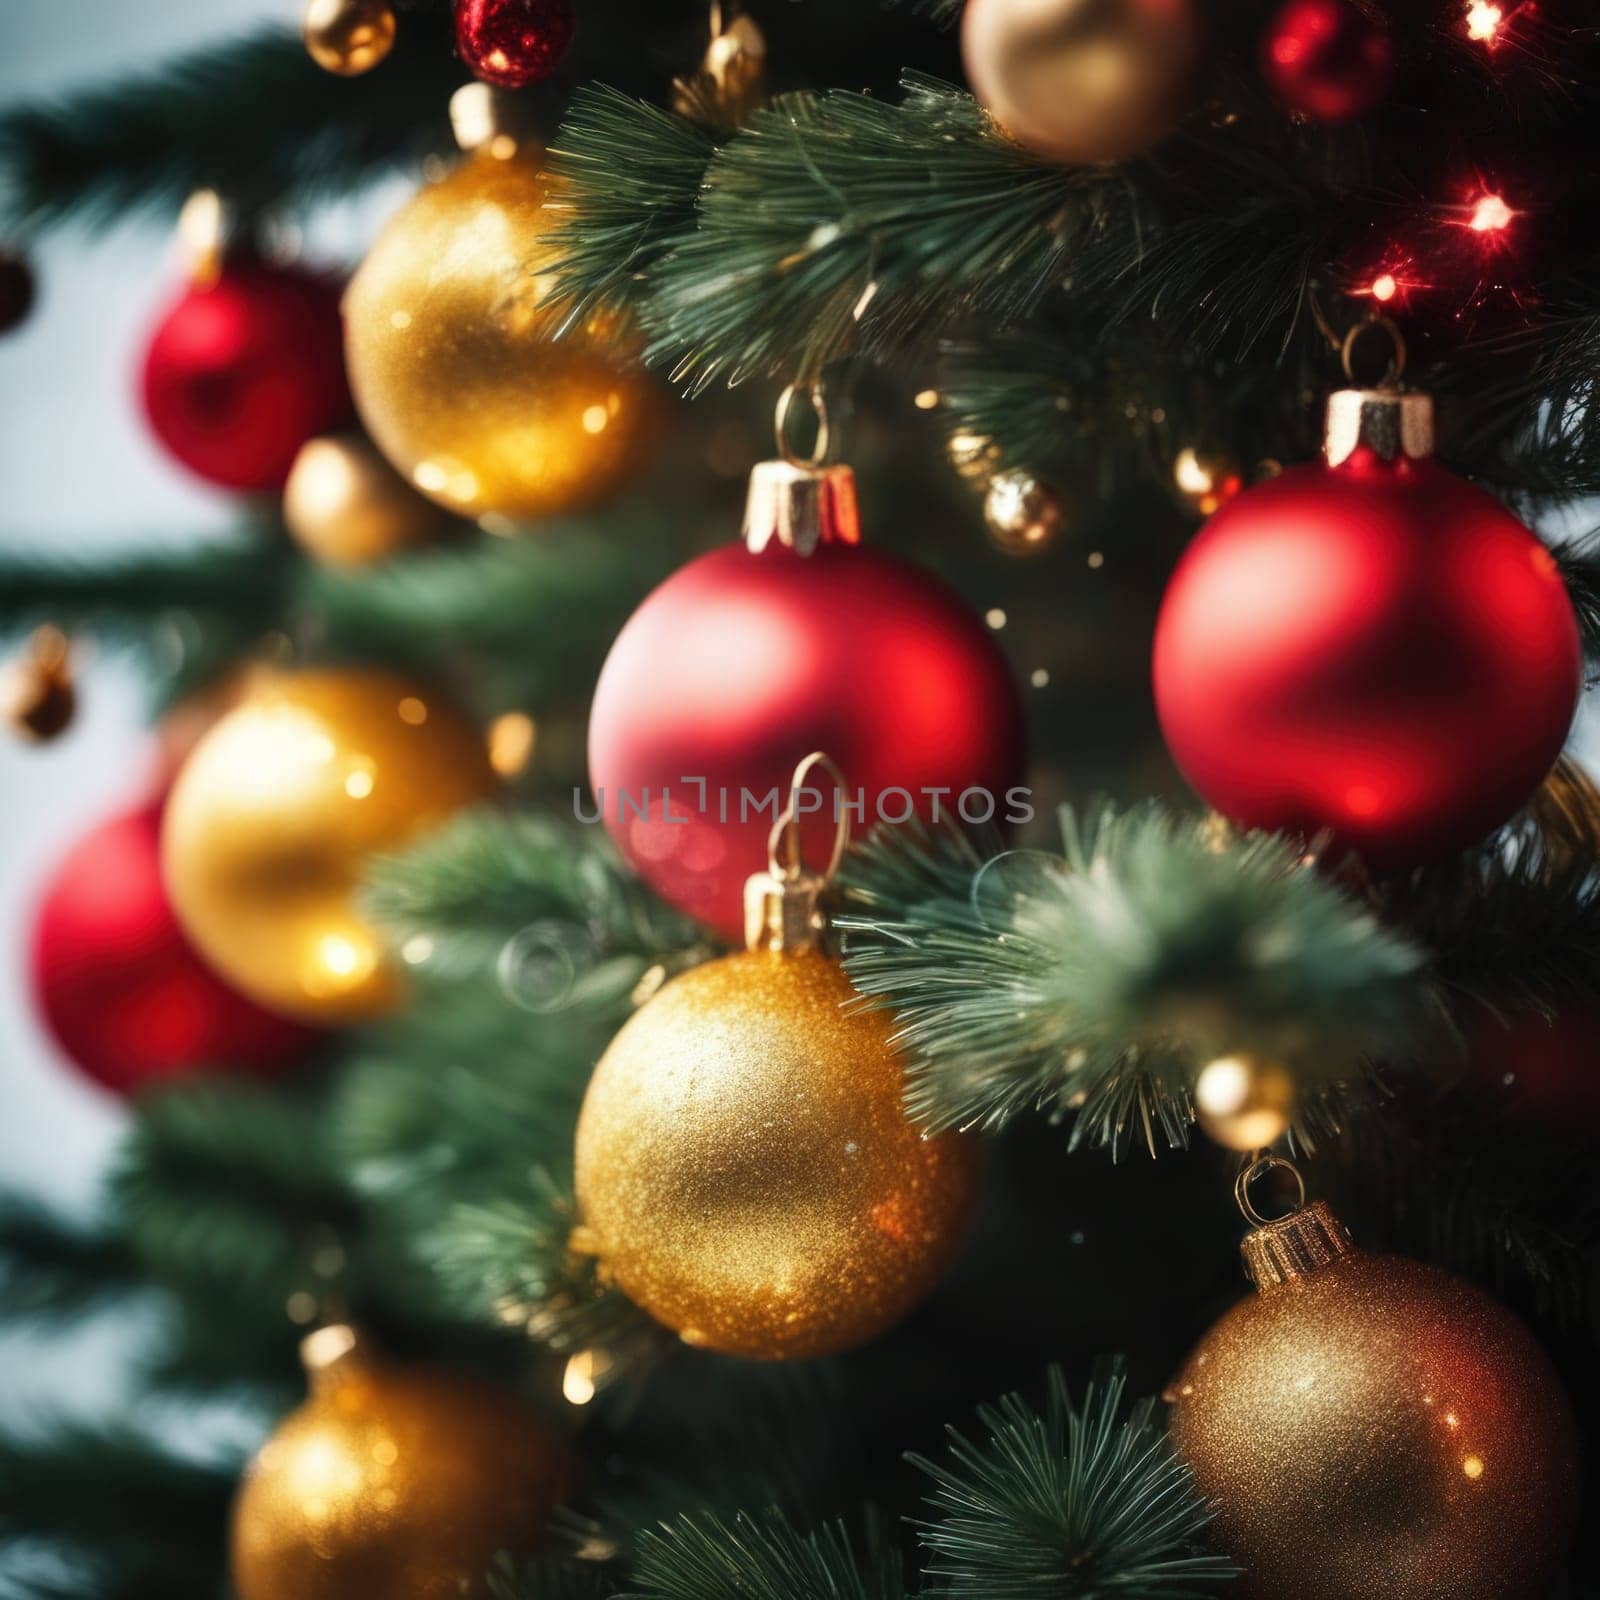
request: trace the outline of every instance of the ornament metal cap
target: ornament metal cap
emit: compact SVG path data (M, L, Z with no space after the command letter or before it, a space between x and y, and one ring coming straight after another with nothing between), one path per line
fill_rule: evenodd
M769 841L768 870L752 875L745 883L745 931L748 950L790 953L822 947L828 936L828 922L821 903L838 870L849 841L851 812L843 805L837 812L834 847L827 866L820 874L806 867L801 857L798 801L809 773L817 767L827 771L841 791L846 787L843 773L823 752L813 752L798 765L791 781L788 802L774 824Z
M453 92L449 102L449 116L453 133L460 150L469 154L484 149L497 156L508 157L515 153L527 133L527 115L517 97L483 82L472 82Z
M1266 1293L1307 1277L1356 1251L1348 1231L1323 1201L1316 1201L1249 1234L1240 1246L1246 1272L1259 1291Z
M775 542L805 557L824 544L858 544L861 538L859 512L854 474L847 465L825 465L832 432L825 400L819 385L807 391L817 424L811 455L803 458L790 450L788 428L791 409L800 391L791 384L779 399L774 423L780 458L756 464L751 473L743 532L744 543L752 553L759 553Z
M364 1359L365 1344L358 1330L347 1323L331 1323L317 1328L303 1338L300 1345L300 1358L310 1386L315 1390L342 1375Z
M1435 438L1433 396L1424 392L1392 388L1354 389L1337 390L1328 399L1323 450L1329 466L1339 466L1364 447L1385 461L1425 459L1433 454Z

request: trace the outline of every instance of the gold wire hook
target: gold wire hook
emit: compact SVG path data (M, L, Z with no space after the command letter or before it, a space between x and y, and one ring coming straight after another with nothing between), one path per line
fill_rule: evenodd
M806 779L819 766L828 773L843 794L847 781L837 764L822 751L809 753L797 766L792 777L787 802L777 818L769 835L769 872L780 881L793 882L807 875L802 856L797 801ZM848 806L840 805L837 811L834 845L827 867L819 877L822 884L829 884L837 874L850 840L850 816Z
M1267 1152L1257 1152L1241 1170L1235 1182L1234 1195L1240 1210L1247 1221L1257 1228L1269 1227L1275 1219L1266 1217L1256 1209L1249 1196L1250 1185L1274 1169L1286 1171L1293 1176L1297 1190L1297 1200L1287 1215L1291 1215L1305 1208L1307 1197L1305 1180L1297 1167L1289 1159Z
M789 432L790 412L801 391L799 385L789 384L778 398L775 414L775 429L777 449L782 459L791 466L801 469L819 469L828 458L831 441L831 424L822 383L810 384L805 391L816 422L816 433L810 457L802 457L791 448Z
M1347 379L1353 384L1357 382L1353 368L1354 353L1361 338L1368 333L1376 331L1386 335L1391 344L1391 357L1382 382L1386 387L1397 384L1405 371L1408 353L1403 335L1397 323L1387 315L1374 313L1351 327L1341 344L1341 359Z

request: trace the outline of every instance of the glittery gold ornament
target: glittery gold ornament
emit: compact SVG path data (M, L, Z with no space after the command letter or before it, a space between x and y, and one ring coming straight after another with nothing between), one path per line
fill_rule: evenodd
M187 932L212 965L242 991L271 1008L308 1020L339 1024L381 1014L399 999L398 983L384 958L381 938L360 913L354 900L368 857L402 847L461 808L491 796L496 785L481 735L449 703L397 676L373 671L328 670L269 676L202 738L186 762L168 800L163 829L163 866L170 897Z
M0 715L16 734L29 743L47 743L59 737L70 726L76 713L77 699L71 665L69 641L63 632L50 624L37 628L21 654L0 667Z
M982 104L1018 142L1048 159L1081 164L1114 163L1140 153L1173 128L1191 103L1202 45L1202 29L1192 0L968 0L963 16L962 49L969 81Z
M298 453L284 489L283 518L294 541L324 565L343 567L370 565L428 541L447 524L439 509L412 489L368 442L356 434L310 440Z
M309 55L318 66L337 76L357 76L372 70L389 55L396 37L396 18L387 0L307 0L303 21L303 37Z
M1174 459L1173 482L1183 503L1196 515L1207 517L1213 515L1238 495L1244 487L1243 473L1237 463L1222 455L1186 447Z
M334 1326L312 1334L303 1345L311 1393L307 1401L281 1422L248 1469L233 1513L232 1576L240 1600L484 1600L489 1573L501 1550L522 1558L537 1549L550 1510L562 1493L566 1457L539 1418L507 1391L438 1370L392 1364L370 1355L347 1327Z
M416 487L454 512L483 520L493 531L508 531L518 523L580 509L604 499L642 466L656 428L660 402L653 383L632 358L629 336L616 318L603 313L556 339L566 306L549 302L548 268L560 251L548 241L551 230L571 220L534 152L483 126L484 142L447 176L423 189L389 224L352 280L345 299L347 362L358 410L379 447Z
M711 127L730 130L744 126L753 112L766 102L766 40L753 18L736 12L735 5L712 0L711 39L698 74L674 80L673 107L678 114Z
M903 1109L904 1065L887 1012L864 1009L841 965L821 948L825 927L818 901L839 859L820 877L800 867L793 804L785 819L793 855L750 880L747 892L747 951L696 967L663 986L621 1030L597 1066L581 1111L576 1141L576 1189L582 1224L574 1240L633 1301L691 1345L763 1360L820 1356L860 1346L894 1325L931 1290L956 1249L976 1188L977 1148L965 1135L924 1136ZM799 793L809 766L825 758L809 757L794 780Z
M989 484L984 503L985 522L994 544L1008 554L1023 556L1041 552L1054 543L1066 525L1066 508L1061 496L1050 486L1024 470L1016 469L999 473Z
M1174 1442L1216 1512L1216 1541L1244 1570L1236 1590L1244 1600L1532 1600L1548 1593L1576 1525L1578 1486L1576 1432L1569 1405L1549 1361L1523 1325L1491 1298L1455 1276L1404 1258L1358 1251L1325 1205L1317 1203L1250 1233L1243 1254L1259 1292L1229 1313L1204 1337L1170 1390Z
M1293 1077L1278 1063L1241 1053L1219 1058L1207 1064L1196 1079L1194 1096L1197 1119L1203 1131L1214 1141L1229 1149L1244 1152L1267 1149L1287 1132L1294 1109L1295 1089Z

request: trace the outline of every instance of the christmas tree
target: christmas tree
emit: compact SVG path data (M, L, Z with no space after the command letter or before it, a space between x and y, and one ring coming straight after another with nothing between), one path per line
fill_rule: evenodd
M13 1193L0 1206L0 1317L36 1328L147 1310L140 1414L0 1434L0 1570L18 1595L171 1600L894 1600L898 1597L1530 1597L1600 1595L1600 1547L1578 1507L1600 1415L1592 1352L1600 1309L1600 796L1569 742L1588 658L1600 651L1600 571L1582 515L1600 485L1599 28L1579 0L748 0L310 0L302 21L0 116L0 315L27 315L31 240L153 214L179 229L188 275L138 345L152 439L239 508L212 541L98 560L40 547L0 555L8 719L19 738L69 737L80 646L130 651L150 677L159 769L55 869L30 933L37 1004L67 1059L127 1102L127 1134L88 1219ZM357 264L303 260L295 221L404 171L418 188ZM195 1452L148 1420L222 1398L246 1421L238 1446Z

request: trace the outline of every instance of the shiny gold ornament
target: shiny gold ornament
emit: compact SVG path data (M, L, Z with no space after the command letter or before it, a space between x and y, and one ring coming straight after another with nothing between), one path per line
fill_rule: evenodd
M1173 481L1181 499L1194 514L1205 517L1213 515L1238 495L1244 486L1244 476L1237 463L1227 457L1186 447L1174 458Z
M76 713L77 698L71 665L69 640L61 630L49 624L36 629L22 653L0 667L0 714L15 734L30 743L48 743L61 735L70 726Z
M1120 162L1145 150L1173 128L1191 104L1202 45L1202 31L1192 0L968 0L963 17L962 48L968 78L978 99L1014 139L1045 158L1079 165Z
M357 435L312 439L299 452L284 488L283 521L297 544L325 565L341 567L366 566L430 541L447 523L437 507L417 493L364 438Z
M1066 525L1066 506L1060 495L1050 486L1024 470L1014 469L999 473L990 483L984 502L985 522L994 544L1007 554L1023 556L1041 552L1054 543Z
M715 0L712 6L711 41L697 75L674 80L673 109L680 115L710 127L731 130L744 126L753 112L766 102L766 43L764 35L753 19Z
M1197 1076L1194 1094L1197 1119L1203 1131L1215 1142L1234 1151L1247 1152L1266 1149L1287 1133L1296 1101L1294 1079L1280 1064L1247 1054L1236 1054L1212 1060Z
M491 125L474 130L484 141L457 169L422 190L387 226L350 284L345 301L347 362L357 406L371 435L398 470L433 500L500 533L531 520L578 510L605 499L643 466L659 416L659 392L633 359L630 339L615 317L601 314L556 339L567 308L548 301L548 267L559 251L547 241L551 230L571 220L534 154Z
M396 18L387 0L307 0L303 21L303 38L309 55L318 66L337 76L357 76L372 70L390 54L396 38Z
M866 1009L839 963L821 948L826 930L819 902L843 855L848 813L828 872L813 875L800 864L794 801L774 833L788 839L789 860L774 859L746 885L747 951L694 968L664 985L620 1031L597 1066L582 1107L576 1140L576 1189L582 1224L573 1239L634 1302L693 1346L759 1359L814 1357L854 1348L888 1330L929 1293L955 1251L977 1187L977 1147L965 1135L924 1136L903 1110L904 1069L888 1012ZM801 763L791 791L798 794L812 765L825 765L845 793L838 769L818 754Z
M1243 1600L1532 1600L1548 1593L1577 1522L1578 1481L1576 1430L1569 1406L1549 1360L1522 1324L1491 1298L1459 1278L1407 1259L1358 1251L1325 1205L1318 1203L1252 1232L1243 1244L1246 1264L1259 1292L1229 1313L1204 1337L1170 1390L1174 1442L1216 1512L1215 1540L1245 1570L1236 1590Z
M170 794L163 825L163 866L169 894L186 931L219 973L262 1004L309 1021L340 1024L379 1015L397 1002L400 991L377 934L354 901L369 856L401 848L462 808L490 797L496 786L480 733L444 700L396 676L372 671L331 670L268 676L198 742Z
M545 1425L510 1392L437 1370L396 1365L373 1357L346 1327L326 1327L307 1337L303 1347L311 1392L307 1402L281 1422L248 1469L233 1513L232 1575L239 1600L484 1600L490 1570L502 1549L520 1558L537 1550L549 1512L562 1493L567 1462Z

